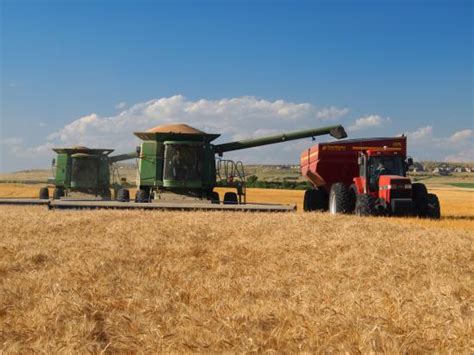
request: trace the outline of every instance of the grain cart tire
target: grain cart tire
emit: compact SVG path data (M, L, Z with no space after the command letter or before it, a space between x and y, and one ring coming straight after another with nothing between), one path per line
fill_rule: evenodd
M361 216L371 216L376 215L376 200L373 196L366 194L360 194L356 196L355 213L356 215Z
M136 192L135 202L144 203L149 202L150 198L150 196L148 190L141 189Z
M331 214L346 214L351 212L351 195L350 188L343 183L334 183L331 187L329 195L329 210Z
M42 187L44 188L40 188L39 193L39 199L49 199L49 191L47 187Z
M209 199L210 199L212 204L219 204L220 200L219 199L219 194L217 192L213 191L209 194Z
M316 190L312 189L310 190L306 190L304 194L303 209L306 212L315 211L316 209Z
M129 202L130 200L130 194L128 189L119 189L117 193L117 201L122 202Z
M56 187L53 192L53 199L59 199L65 195L64 190L64 188L60 187Z
M327 211L328 209L328 196L327 192L323 189L316 189L315 192L315 210L318 211Z
M234 192L226 192L224 196L224 204L238 204L238 198L236 193Z
M427 202L425 206L424 207L423 214L421 217L432 219L440 219L440 204L437 195L433 194L428 194L427 197L426 202Z
M428 203L428 193L425 185L421 183L415 183L413 184L412 185L412 193L413 205L414 215L416 216L423 217L425 213L426 207Z

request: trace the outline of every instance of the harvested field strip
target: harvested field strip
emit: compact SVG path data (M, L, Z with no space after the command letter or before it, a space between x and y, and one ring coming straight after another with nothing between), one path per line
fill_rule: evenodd
M305 351L413 353L438 352L469 352L472 332L472 232L430 230L383 219L363 219L346 216L335 217L320 213L284 215L216 212L208 213L117 211L48 211L40 207L2 207L0 214L0 351L82 352L189 351L253 351L276 350L287 352Z

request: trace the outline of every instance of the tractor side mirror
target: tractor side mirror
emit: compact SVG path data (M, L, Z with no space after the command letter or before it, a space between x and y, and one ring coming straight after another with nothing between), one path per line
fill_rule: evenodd
M141 147L139 146L137 146L136 149L137 156L139 156L141 151Z
M53 158L52 161L52 166L54 167L56 162L55 158Z
M413 159L410 157L408 157L407 159L407 163L406 161L408 167L413 166Z

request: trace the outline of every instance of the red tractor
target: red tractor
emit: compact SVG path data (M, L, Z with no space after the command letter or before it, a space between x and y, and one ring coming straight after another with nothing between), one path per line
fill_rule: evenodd
M343 213L355 213L362 216L375 215L415 216L436 219L440 218L440 205L436 195L428 193L424 184L412 182L406 175L408 168L413 163L412 159L406 156L406 136L389 138L374 138L340 141L328 143L320 143L303 152L301 156L301 173L308 178L314 188L306 191L304 199L304 211L329 210L331 214Z

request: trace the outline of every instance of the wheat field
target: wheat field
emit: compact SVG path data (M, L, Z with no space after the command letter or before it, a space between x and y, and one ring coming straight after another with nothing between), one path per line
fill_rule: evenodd
M444 218L437 222L414 219L336 217L323 213L288 213L284 214L211 212L109 211L49 211L44 207L0 206L0 352L108 352L174 352L269 351L416 353L437 352L472 353L472 272L473 208L471 191L439 191ZM254 198L276 202L279 197L293 204L299 192L272 191L254 191Z

